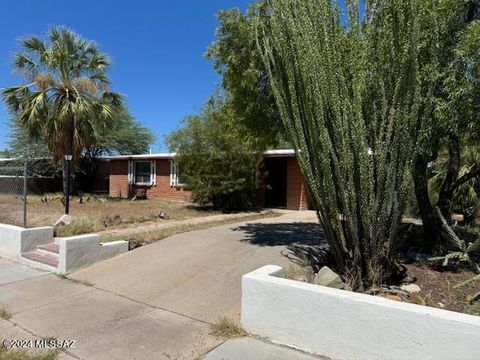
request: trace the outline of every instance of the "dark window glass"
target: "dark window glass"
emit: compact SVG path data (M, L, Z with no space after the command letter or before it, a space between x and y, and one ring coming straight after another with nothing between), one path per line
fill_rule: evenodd
M143 183L150 184L151 180L151 163L149 162L135 162L135 183Z

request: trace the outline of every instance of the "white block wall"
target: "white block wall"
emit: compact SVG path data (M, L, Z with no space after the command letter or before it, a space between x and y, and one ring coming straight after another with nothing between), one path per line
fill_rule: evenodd
M84 235L81 235L63 238L56 238L55 240L59 245L59 258L58 273L67 274L100 261L102 261L116 256L128 252L128 241L114 241L106 243L100 243L100 236L97 234L88 234Z
M21 227L5 224L0 224L0 256L13 259L20 259L21 253L35 250L38 245L49 243L53 242L53 227L43 227L26 229Z
M335 359L352 360L480 360L480 317L412 304L394 301L379 297L356 293L281 278L282 268L277 266L269 265L243 276L242 283L242 309L241 316L242 326L250 333L268 338L272 341Z

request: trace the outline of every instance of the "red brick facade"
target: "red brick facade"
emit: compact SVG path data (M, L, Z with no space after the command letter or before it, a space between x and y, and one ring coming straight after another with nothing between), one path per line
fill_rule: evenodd
M104 177L105 169L109 169L109 195L113 197L130 197L134 195L139 191L146 191L147 197L152 197L173 200L188 200L190 196L190 192L185 190L181 187L170 186L170 165L171 159L165 158L155 160L156 170L156 185L152 186L137 186L128 184L128 166L129 160L124 158L120 159L111 158L109 162L102 162L101 177ZM286 201L285 208L293 210L305 210L309 208L309 201L307 191L297 160L295 156L288 156L286 159ZM261 207L265 207L265 189L264 185L260 184L257 193L257 206Z
M128 180L128 161L124 160L111 160L110 163L109 191L109 195L115 197L129 197L130 194Z
M296 157L289 157L287 160L287 195L286 208L293 210L305 210L309 209L310 205L307 193L307 189L304 183L299 164Z
M115 197L128 197L134 195L137 191L137 189L146 189L147 197L152 197L173 200L189 200L190 192L186 191L181 187L176 187L170 186L170 159L162 159L156 160L156 185L152 186L139 186L133 185L129 186L128 181L128 160L112 160L110 162L110 166L109 195Z

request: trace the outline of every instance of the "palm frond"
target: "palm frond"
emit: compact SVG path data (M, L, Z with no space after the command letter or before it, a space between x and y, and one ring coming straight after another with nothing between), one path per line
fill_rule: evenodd
M118 94L106 91L109 82L106 72L110 63L108 56L100 52L95 42L83 39L72 30L62 27L51 27L45 40L35 37L24 38L21 42L22 50L16 54L14 67L28 80L32 82L27 85L7 88L2 90L2 95L9 110L13 113L16 120L27 133L44 138L54 159L59 161L65 152L71 152L77 159L85 144L90 145L96 141L100 129L105 129L123 108L122 97Z
M109 67L111 62L107 55L95 53L89 60L89 62L86 67L90 72L99 72L104 71Z
M35 54L40 57L44 57L47 49L46 45L42 40L37 37L27 37L20 40L23 48Z
M17 70L21 70L25 69L32 70L38 68L38 65L32 57L25 53L16 53L14 56L14 65L16 69Z

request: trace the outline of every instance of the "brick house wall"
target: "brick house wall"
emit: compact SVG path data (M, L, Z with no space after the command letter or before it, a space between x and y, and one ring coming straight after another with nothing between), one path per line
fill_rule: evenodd
M128 169L129 157L124 157L120 159L111 158L102 170L101 178L105 169L109 169L109 195L113 197L121 197L126 198L138 193L137 189L146 189L147 197L184 201L190 198L191 193L185 190L181 187L170 186L170 164L171 158L165 158L155 159L156 169L156 186L130 186L128 183ZM293 154L285 156L287 165L286 168L286 201L285 208L292 210L306 210L310 208L310 203L307 189L304 182L297 159ZM256 205L259 207L265 207L265 185L260 183L256 195ZM150 161L151 157L138 158L138 161Z
M183 201L188 200L190 196L190 192L183 189L183 187L176 187L170 186L170 160L166 159L156 160L156 186L151 187L147 187L147 198L148 196L172 200L179 200Z
M129 191L128 176L128 161L124 160L110 160L110 165L109 188L109 195L113 197L129 197L130 193Z
M111 159L110 164L109 195L113 197L123 197L125 198L134 195L137 191L137 189L146 189L147 197L151 197L172 200L187 200L190 196L190 192L186 191L181 187L174 187L170 186L170 159L162 159L156 160L156 186L139 186L133 185L130 187L128 183L128 160L115 160Z
M308 210L310 206L310 202L308 198L307 189L302 176L299 164L296 157L289 157L287 160L287 195L286 208L292 210Z

